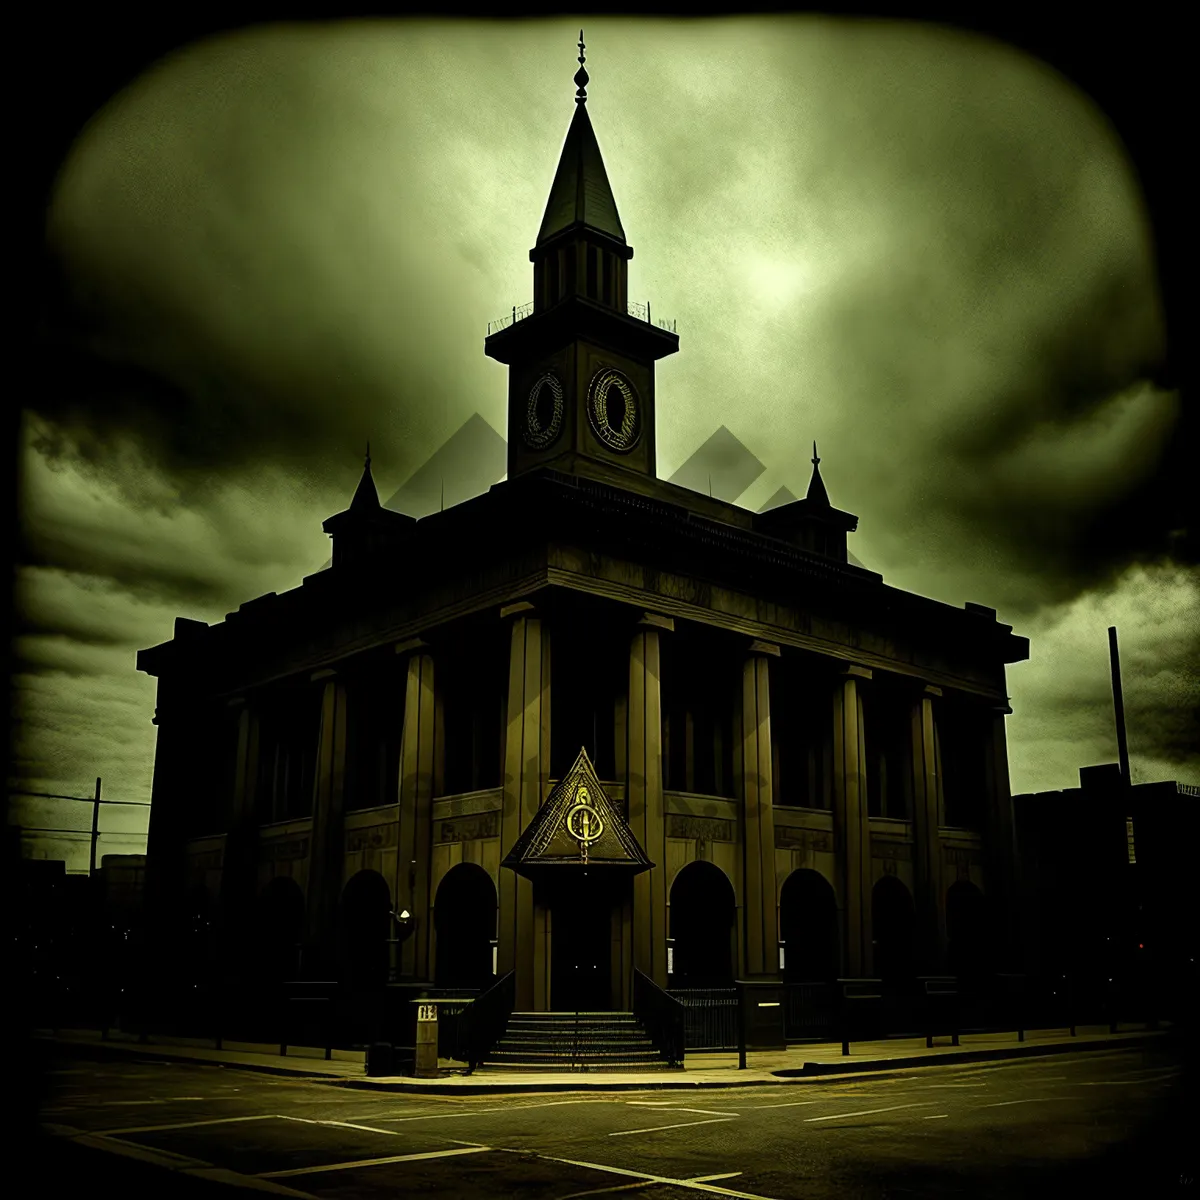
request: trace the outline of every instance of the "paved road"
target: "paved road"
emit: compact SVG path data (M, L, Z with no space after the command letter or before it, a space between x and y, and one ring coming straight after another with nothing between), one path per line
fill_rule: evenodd
M1139 1198L1182 1193L1190 1149L1175 1134L1185 1103L1181 1066L1168 1050L1155 1048L1070 1055L750 1088L443 1098L354 1090L314 1081L258 1075L221 1066L87 1061L54 1051L42 1121L78 1146L103 1146L205 1177L309 1197L543 1197L557 1199L609 1196L683 1200L701 1195L788 1198L991 1197L1107 1193L1115 1186L1137 1186Z

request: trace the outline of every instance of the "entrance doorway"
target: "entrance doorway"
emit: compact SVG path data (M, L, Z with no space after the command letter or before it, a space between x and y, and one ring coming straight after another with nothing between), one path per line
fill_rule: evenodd
M552 902L551 925L551 1008L556 1011L608 1011L612 1006L611 950L613 897L599 884L582 878L577 882L559 884Z

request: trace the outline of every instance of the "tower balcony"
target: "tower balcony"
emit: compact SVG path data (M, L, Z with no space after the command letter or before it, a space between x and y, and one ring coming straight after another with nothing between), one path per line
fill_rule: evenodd
M626 314L633 319L649 324L670 333L677 333L676 323L674 319L652 319L651 306L648 302L644 304L638 303L629 303L626 307ZM532 301L520 307L514 306L509 314L487 323L487 337L507 329L516 323L533 315L536 307Z

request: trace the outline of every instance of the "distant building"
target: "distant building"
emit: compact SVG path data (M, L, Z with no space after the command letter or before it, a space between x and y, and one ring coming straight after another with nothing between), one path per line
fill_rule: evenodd
M1084 995L1101 996L1110 980L1121 991L1140 990L1176 998L1194 973L1199 946L1189 859L1200 828L1200 789L1169 781L1123 786L1119 766L1110 764L1080 769L1080 787L1014 796L1027 970L1043 979L1067 980Z
M635 970L663 988L728 984L740 976L809 980L1006 966L1015 958L1015 856L1005 737L1006 664L1026 659L1029 644L981 604L957 608L897 589L850 561L846 541L858 518L831 505L815 454L808 493L757 513L656 476L655 361L679 351L678 334L627 303L628 246L583 96L579 96L533 251L533 302L491 331L483 350L509 367L507 479L478 497L416 519L381 506L368 462L348 509L326 520L334 563L290 592L253 599L214 626L178 618L172 640L139 653L138 668L158 678L158 730L146 885L160 968L196 954L189 930L214 927L220 969L276 977L481 987L513 971L518 1010L630 1008ZM392 912L411 923L411 937L391 944Z

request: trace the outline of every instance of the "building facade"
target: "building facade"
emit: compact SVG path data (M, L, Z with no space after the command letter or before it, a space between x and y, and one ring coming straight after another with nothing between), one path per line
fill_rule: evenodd
M907 975L1004 965L1014 952L1014 836L1005 739L1005 664L1027 658L1029 644L980 604L959 609L893 588L846 557L857 518L832 506L815 455L807 497L757 514L656 477L655 362L679 350L678 334L627 300L628 246L589 116L582 67L573 116L533 251L533 302L488 333L484 353L509 366L508 478L483 495L418 520L381 508L368 461L350 506L324 523L333 543L333 565L286 594L258 597L214 625L178 618L172 640L139 653L138 668L158 677L156 754L147 887L163 957L197 970L477 989L513 970L518 1010L629 1008L635 969L662 987L715 986L743 977L801 979Z

